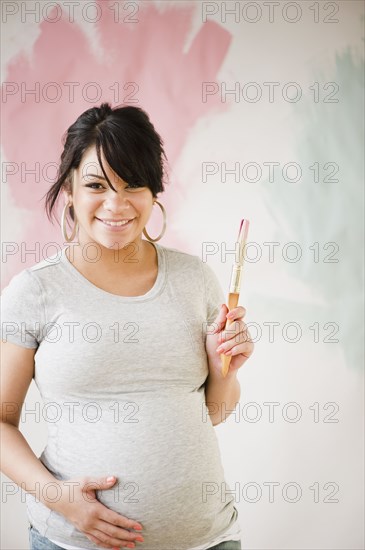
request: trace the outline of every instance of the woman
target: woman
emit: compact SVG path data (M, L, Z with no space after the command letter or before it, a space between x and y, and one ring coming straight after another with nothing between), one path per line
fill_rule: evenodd
M237 370L254 351L246 325L241 321L246 312L241 305L230 312L235 321L228 332L223 330L228 312L221 287L212 269L197 256L156 244L165 229L165 213L156 197L163 189L165 155L162 141L143 109L128 106L115 108L106 103L85 112L68 129L57 180L46 194L46 209L49 219L59 195L66 199L61 222L66 248L14 276L2 294L3 402L18 405L3 413L3 472L26 491L31 550L40 550L139 547L149 550L239 550L241 535L232 490L226 485L214 426L225 419L240 398ZM38 459L18 429L21 407L33 376L45 404L42 413L48 424L48 443ZM151 239L145 228L155 203L160 206L164 217L164 228L159 238ZM227 378L221 377L220 342L233 355ZM73 224L72 234L67 236L66 219L67 209Z

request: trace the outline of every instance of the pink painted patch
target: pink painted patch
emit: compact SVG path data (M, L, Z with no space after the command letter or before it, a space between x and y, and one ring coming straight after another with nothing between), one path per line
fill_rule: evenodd
M95 56L85 35L76 23L70 23L66 14L56 24L43 21L40 25L40 34L29 58L20 54L9 63L2 93L6 91L7 81L18 87L18 92L3 97L2 127L5 138L3 148L6 162L15 163L19 170L13 175L8 175L7 180L13 200L20 207L29 210L32 222L23 228L24 241L29 248L34 248L34 243L40 243L40 251L47 242L55 242L64 246L60 228L49 223L44 211L44 195L51 185L56 172L51 163L58 163L62 148L61 138L68 127L83 111L104 101L109 101L114 105L126 103L139 106L148 112L157 130L163 137L170 166L173 168L191 129L200 117L228 108L228 104L221 104L218 94L202 102L202 82L217 81L217 75L229 48L231 35L216 23L208 22L203 24L187 52L183 52L184 44L191 28L192 18L196 5L165 9L161 14L152 4L140 5L137 15L138 23L114 22L114 11L107 7L107 2L101 2L102 16L97 25L97 34L102 49L100 58ZM23 263L18 254L11 259L12 274L44 258L27 257ZM164 203L169 219L173 219L176 201L166 199ZM177 249L184 246L170 230L169 238ZM182 194L187 184L174 181L177 195ZM37 175L24 174L24 170L35 169L38 162L39 168ZM39 86L39 94L24 94L24 88L31 90ZM100 89L103 95L95 100L95 95ZM73 85L74 97L69 93ZM61 97L53 102L58 93Z

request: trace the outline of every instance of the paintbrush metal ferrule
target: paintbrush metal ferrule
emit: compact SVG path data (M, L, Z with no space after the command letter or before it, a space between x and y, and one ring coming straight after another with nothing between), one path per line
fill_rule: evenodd
M239 247L239 261L235 263L232 269L229 289L229 293L239 294L241 287L244 258L245 247L248 233L249 220L242 218L239 230L237 242Z
M230 284L229 289L229 293L235 293L239 294L241 286L242 276L243 266L237 264L233 266L231 276Z

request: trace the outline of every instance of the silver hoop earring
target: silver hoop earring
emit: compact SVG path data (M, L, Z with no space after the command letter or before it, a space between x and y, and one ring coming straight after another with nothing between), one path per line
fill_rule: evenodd
M166 228L166 212L164 208L161 203L160 203L156 200L155 199L154 204L158 204L162 211L163 215L163 226L162 230L160 234L157 238L153 239L149 236L146 230L146 228L143 229L143 233L148 240L152 242L155 242L161 239L165 232Z
M78 227L78 223L76 220L72 234L69 238L67 235L66 230L66 209L70 207L72 205L68 203L66 203L63 209L61 218L61 222L62 234L65 241L70 242L75 238Z

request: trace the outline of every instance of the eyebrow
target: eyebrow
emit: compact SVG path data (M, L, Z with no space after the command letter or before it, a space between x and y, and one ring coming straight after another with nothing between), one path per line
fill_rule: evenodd
M105 177L103 175L91 174L85 174L83 177L83 179L90 178L90 177L94 177L100 179L102 179L106 181Z

